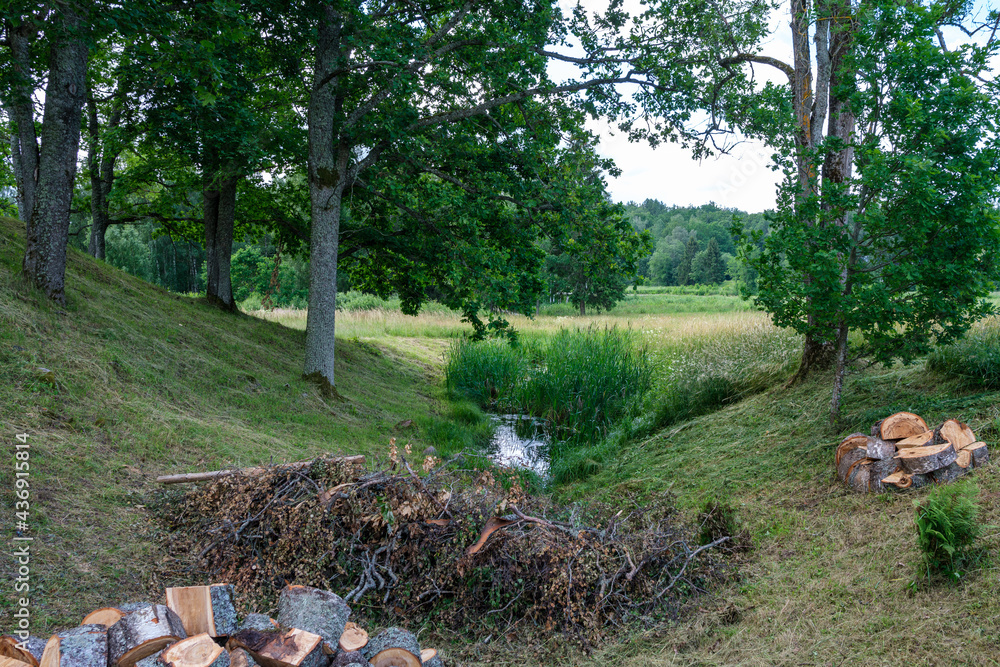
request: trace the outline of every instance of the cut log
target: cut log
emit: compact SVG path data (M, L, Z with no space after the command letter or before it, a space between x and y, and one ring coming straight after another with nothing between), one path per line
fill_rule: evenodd
M281 626L295 628L321 636L324 642L324 651L329 655L335 653L351 612L350 608L343 599L334 593L307 586L289 585L284 588L279 596L277 620Z
M12 636L2 636L0 639L0 656L27 663L31 667L38 667L46 645L46 640L33 636L29 636L27 640L22 641Z
M969 452L971 456L971 465L973 468L977 468L985 464L989 461L989 456L988 449L985 443L981 442L975 442L965 447L963 451Z
M975 442L975 437L972 433L971 429L965 424L953 419L949 419L942 423L935 431L935 440L942 443L947 442L951 443L955 450L957 451Z
M929 473L934 482L941 484L948 483L967 473L967 468L959 465L958 458L956 461L946 466Z
M108 663L108 629L101 625L89 624L63 631L52 636L47 642L42 658L39 662L40 667L106 667Z
M166 589L167 606L181 618L186 632L190 636L205 633L212 637L228 636L234 633L237 629L233 587L228 584L215 584L207 586L174 587Z
M867 446L863 444L847 451L845 451L842 455L838 464L837 469L838 476L840 480L846 482L853 466L858 462L867 458Z
M136 662L134 667L163 667L162 663L159 662L159 658L165 649L161 649L161 650L146 657Z
M95 610L90 613L81 621L81 625L95 624L104 626L109 628L119 621L125 613L114 607L107 607Z
M298 470L309 466L317 462L325 462L364 465L366 458L362 455L355 456L338 456L326 457L268 467L257 467L238 469L232 469L195 473L190 473L160 476L156 481L163 484L173 484L209 481L234 475L249 476L254 476L273 471L286 471Z
M338 645L341 651L348 652L357 651L365 646L369 640L368 634L365 630L353 623L346 623L344 631L339 640Z
M261 632L277 632L280 628L279 623L266 615L258 613L249 613L238 627L238 630L252 629Z
M880 480L884 486L892 486L901 489L905 489L911 487L913 483L912 479L910 475L900 470Z
M110 667L130 667L140 660L187 636L180 618L177 614L165 605L148 605L124 616L116 623L108 629L108 654Z
M412 633L397 627L391 627L375 636L362 651L373 667L421 667L419 643Z
M329 659L323 649L323 638L319 635L295 628L282 632L262 632L250 629L242 630L230 637L227 647L231 650L242 648L246 650L254 660L263 667L325 667Z
M867 457L872 459L881 460L893 458L897 450L897 446L878 437L867 436L866 441Z
M838 446L836 451L835 462L838 468L843 457L846 453L860 447L867 447L869 436L859 433L853 433L844 438Z
M920 434L899 440L896 444L898 448L913 447L924 446L934 444L934 431L926 431Z
M255 667L257 664L253 657L244 649L238 648L230 652L230 663L231 667Z
M873 479L871 472L871 465L874 461L866 458L859 461L852 465L848 473L846 481L849 487L857 493L866 493L872 491L871 483ZM881 485L879 480L875 480L879 485L879 490Z
M915 414L907 412L898 412L886 418L880 422L878 435L884 440L898 440L916 436L930 430L922 418Z
M957 459L957 453L950 443L923 447L902 449L897 455L903 469L912 474L919 474L928 473L949 465Z
M329 667L349 667L353 665L363 665L367 666L369 663L360 650L358 651L339 651L333 658Z
M177 642L163 650L159 657L159 662L166 667L230 667L230 658L229 653L215 642L208 632L204 632Z
M12 658L8 656L0 656L0 667L32 667L28 663Z
M423 662L423 667L444 667L444 663L440 657L434 656L428 660Z
M492 517L486 523L477 542L470 546L466 551L466 555L472 555L480 551L492 534L496 531L517 522L499 517Z
M957 458L953 465L955 465L963 469L969 469L972 461L972 455L970 451L963 449L957 453Z
M900 470L901 466L899 461L894 458L889 458L880 460L873 460L870 467L870 482L874 489L880 491L884 490L882 487L882 480L892 475Z

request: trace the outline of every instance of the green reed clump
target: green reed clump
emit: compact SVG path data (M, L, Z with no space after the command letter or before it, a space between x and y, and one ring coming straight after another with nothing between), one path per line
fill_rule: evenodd
M614 328L592 329L584 330L562 330L551 339L525 381L518 386L515 404L521 412L545 418L554 429L558 440L575 443L595 441L606 435L613 425L640 409L641 399L652 386L653 369L646 346L638 343L631 331Z
M496 339L477 341L461 339L452 343L446 360L445 371L446 385L451 392L466 396L485 409L508 409L518 384L524 382L528 369L528 361L523 347L514 347L504 340Z
M446 381L451 391L465 395L486 409L509 411L541 417L547 421L558 442L574 444L597 441L621 420L638 412L643 397L652 386L653 369L646 347L638 343L631 331L608 328L567 331L560 331L543 346L533 347L520 344L516 348L500 340L477 341L461 340L452 345L446 363Z
M940 578L951 581L958 581L967 567L974 564L981 556L981 550L976 548L976 541L980 534L980 527L977 520L978 510L975 500L978 490L974 485L959 483L940 487L932 491L922 502L916 503L916 523L918 542L929 579Z
M996 389L1000 388L1000 317L993 316L978 323L960 340L953 344L938 348L928 356L927 369L958 378L971 388Z

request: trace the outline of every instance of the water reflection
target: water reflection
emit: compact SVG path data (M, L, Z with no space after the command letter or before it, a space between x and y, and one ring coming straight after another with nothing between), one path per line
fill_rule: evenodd
M529 469L542 476L547 476L549 467L548 446L550 442L544 430L545 421L526 415L491 415L492 419L497 422L493 439L489 446L490 458L499 464Z

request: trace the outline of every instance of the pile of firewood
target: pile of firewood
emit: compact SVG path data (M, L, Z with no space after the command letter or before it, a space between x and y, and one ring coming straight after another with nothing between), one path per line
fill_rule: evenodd
M277 620L254 612L238 623L231 584L167 588L165 604L132 603L96 610L84 618L80 626L54 634L47 642L34 636L21 639L10 636L0 637L0 667L257 667L444 667L434 648L421 649L414 634L394 626L369 639L368 632L348 620L351 610L341 597L331 592L305 586L286 586L279 598Z
M895 489L917 488L932 483L942 484L952 481L974 468L984 465L989 459L988 449L985 443L978 441L972 430L965 424L952 418L931 430L920 416L907 412L898 412L874 424L869 435L855 433L846 437L836 449L836 466L839 479L856 492L879 492Z

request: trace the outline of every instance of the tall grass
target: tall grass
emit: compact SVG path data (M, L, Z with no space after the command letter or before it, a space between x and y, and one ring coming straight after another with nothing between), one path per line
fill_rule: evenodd
M493 411L511 409L518 387L526 378L529 366L523 348L515 348L505 341L497 340L475 341L460 339L452 344L446 360L445 371L446 383L450 392L466 396L485 409Z
M504 342L459 340L453 343L446 362L446 380L450 390L465 395L487 409L533 415L547 420L557 440L569 444L592 443L605 436L616 423L638 411L642 398L652 385L653 369L647 349L637 342L632 331L613 328L583 330L562 330L544 344L512 346Z
M795 368L801 348L801 339L792 332L774 327L767 320L747 320L740 326L714 335L690 339L684 343L665 348L661 360L661 383L654 394L656 402L653 408L653 426L660 428L714 411L725 405L759 392L788 377Z
M957 378L972 388L993 389L1000 389L1000 317L994 316L976 323L964 338L951 345L938 348L928 357L927 369Z

